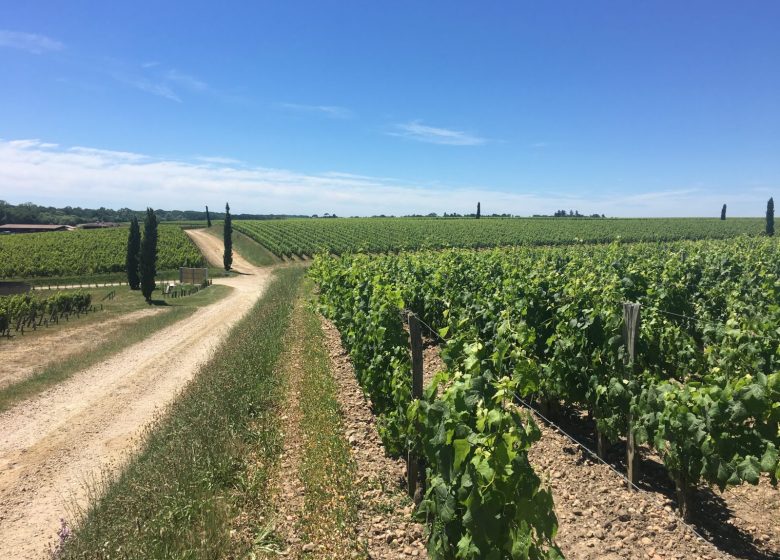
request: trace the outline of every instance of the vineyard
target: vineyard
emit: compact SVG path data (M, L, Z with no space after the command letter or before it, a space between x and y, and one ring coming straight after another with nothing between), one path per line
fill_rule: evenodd
M23 331L25 327L34 329L40 326L59 322L60 318L68 317L72 314L79 315L87 312L91 309L92 299L90 294L78 291L73 293L59 292L47 297L38 297L30 295L5 296L0 298L0 336L9 336L12 328L16 331Z
M499 249L477 252L457 249L371 257L363 255L317 257L310 273L320 286L322 311L338 325L361 384L372 398L385 444L396 455L413 449L428 466L427 489L419 511L430 522L429 554L434 558L476 558L485 550L526 551L531 558L556 557L553 499L527 461L527 449L540 435L532 420L516 406L520 399L573 406L594 416L600 436L616 443L631 433L645 449L661 458L678 490L678 503L684 516L692 487L700 482L723 487L757 483L764 476L776 485L780 472L778 453L780 442L780 246L774 239L742 237L726 240ZM418 402L411 399L411 368L402 310L411 310L446 340L441 353L448 370L436 377ZM627 365L622 303L639 302L641 314L634 364Z
M312 219L237 221L233 224L234 229L249 236L279 257L311 255L321 252L340 254L351 252L366 252L377 253L402 250L437 249L453 247L480 248L519 245L557 245L581 242L604 243L620 239L624 241L665 241L689 239L730 238L741 234L756 235L763 231L763 220L750 218L725 220L695 218L651 219L484 218L479 219L393 218L352 218L344 219Z
M26 278L88 275L124 271L128 230L124 228L101 229L0 236L0 278ZM184 266L199 266L203 264L203 257L181 228L177 226L160 225L159 230L157 270L169 270Z

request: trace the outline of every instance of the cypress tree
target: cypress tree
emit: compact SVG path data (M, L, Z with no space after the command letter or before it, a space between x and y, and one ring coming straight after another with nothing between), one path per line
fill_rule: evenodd
M476 215L476 219L479 219L481 215L481 207L480 202L478 202Z
M154 211L148 207L144 223L144 235L141 243L140 260L140 280L142 292L147 302L151 302L152 293L155 287L158 231L157 230L157 218Z
M208 227L210 228L212 225L208 208L208 206L206 206L206 210L207 226Z
M766 234L769 236L773 236L774 232L774 205L773 198L770 197L767 204L766 217Z
M232 217L231 219L229 204L226 203L226 212L224 222L224 230L223 234L224 242L224 250L223 261L225 270L230 270L232 266L233 255L232 254Z
M128 283L131 290L137 290L140 288L139 265L139 255L141 243L140 229L137 217L133 215L130 225L127 244L126 267Z
M721 220L725 220L726 218L726 214L727 206L725 203L722 208L720 218Z

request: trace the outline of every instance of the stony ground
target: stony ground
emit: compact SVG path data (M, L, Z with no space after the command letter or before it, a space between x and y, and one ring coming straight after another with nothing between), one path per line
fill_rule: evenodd
M356 464L358 476L356 481L361 498L357 531L369 558L382 559L396 559L426 557L424 526L410 519L414 506L405 491L405 461L387 457L378 434L370 402L364 395L358 384L349 358L342 346L338 331L332 324L323 319L322 324L331 358L333 374L339 388L339 398L343 413L344 432L352 449L352 456Z
M765 478L758 487L746 485L723 492L702 487L698 489L699 502L691 526L682 523L677 513L672 486L661 466L645 451L643 466L644 477L641 491L628 491L622 477L605 465L597 461L579 446L534 415L543 435L529 453L529 461L552 489L559 526L556 541L568 559L626 559L645 558L654 560L671 559L742 559L761 560L780 559L780 489L772 487ZM426 340L424 354L425 379L429 379L444 366L434 341ZM575 436L586 442L585 426L578 422L580 430ZM567 425L567 432L575 430L577 426ZM622 453L617 448L612 455Z

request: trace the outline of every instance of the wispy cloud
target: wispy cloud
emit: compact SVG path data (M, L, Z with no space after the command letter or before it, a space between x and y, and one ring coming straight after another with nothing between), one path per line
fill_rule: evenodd
M137 162L150 159L148 156L132 152L99 149L79 146L68 148L69 152L97 158L109 158L118 161L128 161ZM57 145L38 143L37 145L42 148L57 147ZM27 147L33 147L32 144Z
M234 165L241 164L244 163L240 160L232 158L220 156L200 156L196 158L196 159L205 163L221 165Z
M292 103L279 103L278 106L283 109L296 112L317 114L331 118L342 119L352 118L354 114L352 111L344 107L339 106L321 105L312 105Z
M164 79L168 82L173 82L189 90L202 92L208 90L209 88L207 83L197 78L174 69L170 69L164 75Z
M765 191L724 192L708 188L675 188L630 194L606 194L598 196L574 193L507 192L485 187L460 187L416 184L400 180L332 171L316 174L244 164L237 166L229 158L214 157L205 165L206 158L165 159L146 154L82 147L62 147L39 140L0 140L0 181L10 202L31 201L52 204L117 207L193 208L206 204L216 207L228 200L236 212L307 214L330 212L340 215L406 214L413 213L471 212L479 200L484 214L495 212L519 214L550 213L559 208L576 209L584 213L604 213L610 216L669 216L704 215L728 202L730 216L755 215L766 203Z
M65 48L64 44L56 40L44 35L6 30L0 30L0 47L6 47L20 49L35 54L40 54L50 51L58 51Z
M418 121L413 121L406 123L396 124L393 131L388 132L389 135L403 137L422 142L445 145L466 146L472 146L485 144L487 139L459 130L450 129L425 125Z
M194 76L172 68L166 69L162 63L155 61L146 62L140 65L128 65L120 61L110 61L113 68L109 73L117 81L141 91L179 103L183 102L182 92L188 92L200 94L215 93L206 82Z
M183 102L181 98L167 83L153 81L145 77L131 76L120 73L112 73L113 77L118 81L141 91L167 99L179 103Z

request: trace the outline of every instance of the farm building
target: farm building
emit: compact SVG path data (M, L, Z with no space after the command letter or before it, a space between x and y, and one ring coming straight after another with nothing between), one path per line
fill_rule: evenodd
M35 233L55 231L63 231L73 229L69 226L52 224L5 224L0 226L0 234L23 233Z

